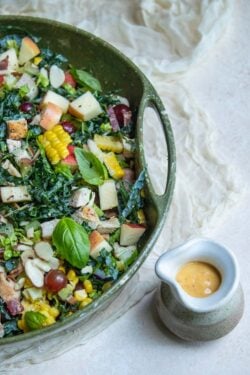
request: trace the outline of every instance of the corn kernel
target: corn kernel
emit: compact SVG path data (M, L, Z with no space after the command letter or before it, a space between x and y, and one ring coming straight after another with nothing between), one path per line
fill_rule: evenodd
M94 136L94 140L97 145L101 150L106 151L112 151L116 153L121 153L123 150L123 145L119 138L112 136L104 136L96 134Z
M28 288L33 287L33 285L31 281L27 278L25 278L24 287L24 288Z
M82 302L83 301L87 298L87 294L85 290L83 288L82 290L78 290L74 292L74 297L78 302Z
M112 284L111 282L107 282L103 285L102 289L104 293L106 291L109 289L111 289L109 288L113 285Z
M50 307L49 304L46 303L42 301L37 301L39 302L36 302L33 304L36 310L40 312L44 311L49 312Z
M39 65L39 63L43 60L42 57L35 57L34 59L34 63L35 65Z
M112 151L104 156L104 162L107 168L110 175L115 179L121 179L124 175L124 171L121 167L114 153Z
M76 275L75 271L73 270L69 270L67 274L67 277L70 282L71 285L74 286L78 283L79 279Z
M49 312L50 316L54 317L52 318L56 318L58 317L60 313L58 309L54 307L50 307Z
M83 283L85 289L87 293L91 293L93 291L93 287L91 281L89 280L85 280Z
M41 144L45 147L45 151L48 158L51 163L52 164L56 164L61 160L65 158L69 155L69 152L67 147L72 141L71 137L69 135L63 128L61 125L55 125L51 130L47 130L44 134L39 136L38 139Z
M68 271L67 276L67 277L69 281L73 281L75 279L76 275L75 271L71 269L71 270Z
M145 224L146 222L146 220L145 215L142 209L140 209L137 211L137 215L139 224Z
M63 272L66 273L66 270L64 266L60 266L58 269Z
M46 320L44 325L46 326L54 324L56 322L54 318L55 317L49 316L45 318L47 319Z
M50 130L46 131L44 134L44 138L50 141L58 140L57 139L57 137L55 133Z
M19 329L25 332L29 331L28 330L25 323L25 322L23 318L17 321L17 325Z
M92 299L88 297L87 297L81 302L79 307L82 308L83 308L92 302Z

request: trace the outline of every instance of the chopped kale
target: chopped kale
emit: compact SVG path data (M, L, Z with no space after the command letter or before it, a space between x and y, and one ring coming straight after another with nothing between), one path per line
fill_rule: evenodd
M118 198L119 204L118 208L121 222L126 220L124 219L129 219L137 222L137 211L143 207L143 200L141 195L141 191L144 185L145 181L145 171L142 171L139 176L137 180L131 188L130 184L125 181L119 182Z

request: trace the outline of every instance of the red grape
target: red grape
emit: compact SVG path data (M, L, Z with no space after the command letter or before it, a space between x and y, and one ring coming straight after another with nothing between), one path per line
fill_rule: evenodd
M26 113L30 112L33 108L33 104L29 102L25 102L20 105L20 109L21 111Z
M67 133L71 134L75 132L75 127L73 123L66 121L62 121L61 124L63 128Z
M59 270L50 270L45 277L44 281L46 289L51 292L57 292L66 287L67 283L67 278L64 272L63 272Z
M113 107L113 109L115 113L115 115L120 126L124 126L125 124L125 118L127 117L131 118L131 111L129 107L127 105L123 104L118 104Z

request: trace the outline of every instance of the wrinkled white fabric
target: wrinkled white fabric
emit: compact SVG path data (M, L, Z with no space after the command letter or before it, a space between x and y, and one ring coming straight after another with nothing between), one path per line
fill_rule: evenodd
M229 210L239 197L234 175L230 172L229 163L225 164L215 155L213 125L204 110L198 107L190 92L182 85L182 74L188 74L189 70L216 47L216 42L222 35L232 13L233 0L141 0L119 1L100 0L96 1L78 0L65 1L61 0L21 0L6 1L0 0L1 14L20 14L51 18L72 24L96 34L114 45L133 60L144 72L156 87L164 103L171 120L175 138L177 154L177 165L176 184L173 201L162 233L154 247L149 258L115 301L86 326L74 331L67 331L53 339L43 341L36 345L25 344L20 352L15 352L15 348L0 352L1 365L9 372L11 367L20 366L29 362L38 362L52 358L76 346L84 343L141 299L143 295L153 289L157 282L154 273L154 263L158 256L166 249L197 234L208 232L209 228L218 225L219 221ZM145 131L144 140L151 177L158 192L163 187L161 176L165 173L167 156L164 150L164 141L160 132L154 130L160 125L151 112L145 120Z

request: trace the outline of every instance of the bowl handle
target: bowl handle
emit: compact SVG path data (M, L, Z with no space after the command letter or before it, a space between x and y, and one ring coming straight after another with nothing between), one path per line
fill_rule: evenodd
M175 147L174 142L174 138L170 122L165 108L159 96L149 81L145 86L143 96L139 107L138 116L138 132L137 134L140 144L143 144L143 116L144 112L147 107L153 108L157 114L163 129L164 136L167 146L168 157L167 174L167 180L165 189L163 194L161 195L156 194L149 175L148 171L146 169L146 175L147 185L151 196L157 208L160 217L164 216L166 215L172 198L174 187L175 182L176 160ZM147 166L144 152L140 152L140 157L141 165Z

